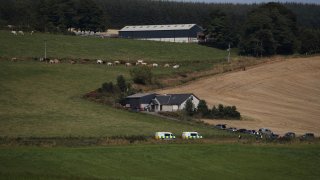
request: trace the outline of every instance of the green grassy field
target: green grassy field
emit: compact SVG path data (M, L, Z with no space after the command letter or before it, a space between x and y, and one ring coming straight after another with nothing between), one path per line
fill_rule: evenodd
M89 137L127 135L143 135L152 136L155 131L171 131L179 135L183 131L192 130L196 130L207 136L230 136L230 134L225 133L200 126L193 126L182 123L175 122L139 113L133 113L117 109L85 100L81 98L82 95L95 89L101 86L102 82L114 81L117 75L122 74L128 77L128 72L117 68L108 68L94 64L78 65L64 64L52 65L38 62L28 61L14 63L9 61L0 61L0 136L19 137L53 137L80 136Z
M280 180L289 179L319 179L320 175L320 145L266 145L262 146L258 145L222 144L193 144L191 145L146 145L100 147L80 148L37 148L33 147L25 148L0 148L0 176L6 179L282 179Z
M134 62L138 59L143 59L150 62L175 62L198 61L215 62L218 60L225 59L227 55L227 51L207 47L194 44L188 44L144 41L121 39L105 39L89 37L70 36L62 35L57 35L37 33L33 35L27 34L23 36L14 36L8 31L0 31L0 57L23 57L44 57L44 42L47 41L47 45L48 57L59 58L71 58L75 59L82 58L94 59L99 58L107 60L122 60Z

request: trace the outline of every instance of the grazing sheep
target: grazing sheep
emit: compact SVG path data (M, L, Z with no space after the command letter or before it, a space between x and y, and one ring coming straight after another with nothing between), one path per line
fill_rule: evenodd
M107 66L113 66L113 63L109 62L108 61Z
M60 62L60 60L56 59L53 60L54 64L59 64Z
M17 35L17 32L16 31L12 31L11 32L13 35Z
M18 60L16 59L18 58L15 57L11 58L12 63L13 62L16 62Z
M137 64L142 64L143 62L143 60L137 60Z
M131 66L131 63L125 63L126 68L127 67Z
M147 66L147 63L141 63L141 65L146 66Z
M95 62L98 64L103 64L103 61L99 59Z
M169 64L165 64L164 67L170 67L170 65Z
M76 64L76 61L75 60L71 60L70 63L71 64Z
M34 31L32 31L31 30L30 35L33 35L34 33Z
M54 64L54 60L49 60L49 64Z
M154 67L158 67L158 64L157 63L153 63L152 66L152 67L156 68Z
M24 35L24 32L23 31L19 31L18 32L20 35Z
M114 61L115 66L116 65L120 64L120 61Z
M181 66L178 65L175 65L174 64L173 69L177 69Z

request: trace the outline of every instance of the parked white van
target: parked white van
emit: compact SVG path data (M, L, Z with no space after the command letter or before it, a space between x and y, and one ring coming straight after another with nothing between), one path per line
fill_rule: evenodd
M170 132L156 132L155 135L155 139L167 139L167 140L171 139L175 139L176 137Z
M197 132L183 132L182 134L182 138L185 139L202 139L203 137Z

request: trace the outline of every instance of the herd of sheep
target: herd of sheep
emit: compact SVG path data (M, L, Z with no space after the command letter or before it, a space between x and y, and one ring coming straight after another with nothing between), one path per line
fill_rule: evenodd
M127 67L134 66L146 66L155 68L160 67L159 64L155 63L147 64L149 63L144 62L144 60L137 60L137 62L136 63L132 63L120 61L109 62L103 61L105 60L98 59L97 61L96 59L96 64L105 64L108 66L115 66L123 64L124 65ZM61 61L57 59L50 59L40 58L39 61L41 62L45 62L51 64L57 64L61 63ZM173 69L177 69L180 68L180 65L176 64L172 66ZM12 57L11 60L12 62L16 62L18 60L16 57ZM69 63L71 64L75 64L78 62L74 60L70 60ZM167 63L163 65L163 67L168 68L170 67L170 64Z
M146 66L155 68L159 67L159 64L156 63L148 64L142 60L137 60L137 62L135 63L131 63L127 62L123 64L127 67L129 67L134 65L137 66ZM95 62L98 64L107 64L107 66L113 66L122 64L119 62L121 61L107 62L106 62L100 59L99 59ZM171 66L174 68L172 69L177 69L181 66L176 64L177 65ZM167 63L162 66L167 68L170 67L170 64Z

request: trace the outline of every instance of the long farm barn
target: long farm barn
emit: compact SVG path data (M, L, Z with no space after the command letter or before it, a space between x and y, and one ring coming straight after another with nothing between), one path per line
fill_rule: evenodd
M193 43L198 42L199 37L202 36L203 28L195 24L174 24L172 25L146 25L130 26L126 26L119 31L119 37L124 38L129 38L142 40L146 40L161 41L170 42Z

